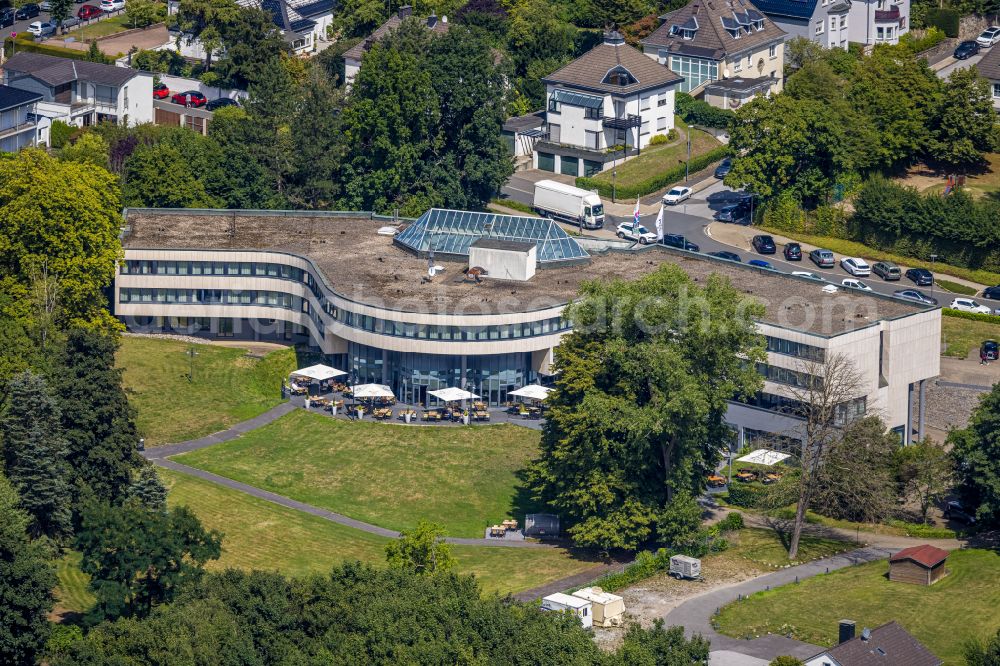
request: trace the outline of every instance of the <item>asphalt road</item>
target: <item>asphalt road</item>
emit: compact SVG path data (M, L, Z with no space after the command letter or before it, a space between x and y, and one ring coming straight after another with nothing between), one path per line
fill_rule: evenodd
M937 72L937 76L942 79L946 78L954 71L972 66L979 62L990 49L982 50L976 55L964 60L957 60L947 65Z

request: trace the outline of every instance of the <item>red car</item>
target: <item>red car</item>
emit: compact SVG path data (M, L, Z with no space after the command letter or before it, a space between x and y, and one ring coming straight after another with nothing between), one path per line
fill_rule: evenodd
M101 9L92 5L83 5L78 9L77 17L82 20L86 20L100 16L103 13Z
M202 107L207 103L207 99L205 95L197 91L188 91L175 94L170 98L173 103L183 105L187 107Z
M154 86L153 91L153 95L154 99L164 99L170 96L170 92L168 87L164 83L159 83Z

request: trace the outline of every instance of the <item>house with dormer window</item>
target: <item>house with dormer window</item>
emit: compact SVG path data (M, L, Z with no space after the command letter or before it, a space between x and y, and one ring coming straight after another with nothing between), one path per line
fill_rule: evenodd
M847 48L850 42L872 45L877 44L896 44L901 36L909 31L910 0L757 0L758 8L788 34L790 38L803 37L828 48Z
M694 0L684 7L661 17L662 24L642 42L644 54L685 78L679 90L704 98L707 102L722 108L737 108L755 95L776 93L782 89L783 46L785 32L748 0Z
M546 103L544 120L540 128L520 133L524 136L532 135L536 141L533 147L533 168L574 176L591 175L611 166L613 161L637 154L648 145L654 135L668 133L674 126L675 90L684 80L667 67L652 60L626 43L619 32L608 32L601 43L577 59L541 80L546 86Z

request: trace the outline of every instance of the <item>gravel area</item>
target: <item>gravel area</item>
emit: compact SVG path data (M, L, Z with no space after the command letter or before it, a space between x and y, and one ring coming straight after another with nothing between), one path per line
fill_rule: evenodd
M938 429L945 432L953 428L965 428L968 424L971 413L978 404L984 391L978 389L964 388L942 385L940 379L936 379L928 384L926 391L926 425L930 428ZM914 415L916 410L918 394L914 391Z

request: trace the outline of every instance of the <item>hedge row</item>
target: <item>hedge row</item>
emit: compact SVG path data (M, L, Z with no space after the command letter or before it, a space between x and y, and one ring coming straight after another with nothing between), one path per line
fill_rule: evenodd
M625 186L619 185L615 188L617 198L628 199L647 195L679 182L684 178L686 171L683 163L653 176L633 186ZM726 157L728 153L727 147L720 146L704 154L692 157L689 167L690 173L695 173ZM577 177L576 186L586 190L596 190L601 196L609 198L612 196L612 183L590 177Z
M974 313L956 310L946 307L942 309L943 315L958 318L985 322L995 324L1000 324L1000 316L989 314Z
M925 21L926 25L936 27L943 31L947 37L956 38L959 36L959 32L961 12L955 9L928 7Z
M43 43L35 43L30 35L25 40L20 34L17 39L16 48L16 52L31 52L72 59L83 60L87 58L87 52L50 45ZM4 41L4 52L6 57L10 57L14 52L14 40L8 37Z
M730 484L728 491L728 503L737 506L749 508L755 508L763 497L767 489L760 486Z

